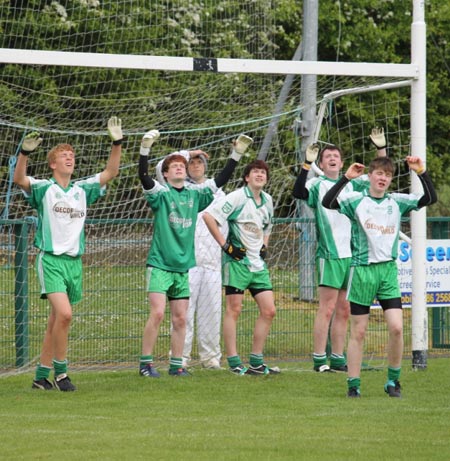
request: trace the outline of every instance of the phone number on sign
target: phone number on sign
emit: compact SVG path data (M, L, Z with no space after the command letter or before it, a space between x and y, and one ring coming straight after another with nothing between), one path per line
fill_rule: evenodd
M426 299L426 303L429 305L437 305L435 304L444 305L450 305L450 292L427 292ZM412 301L412 296L410 292L408 293L402 293L401 299L403 305L410 305Z

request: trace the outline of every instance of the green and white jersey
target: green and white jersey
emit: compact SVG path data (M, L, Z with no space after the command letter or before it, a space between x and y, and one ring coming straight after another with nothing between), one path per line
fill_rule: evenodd
M27 201L31 207L37 210L38 216L38 225L34 245L42 251L56 255L64 254L74 257L83 255L85 247L84 225L87 214L87 207L96 201L100 196L104 195L106 188L100 186L100 173L89 178L71 183L68 188L64 189L53 179L39 180L29 176L31 190L30 194L24 192Z
M367 190L362 192L355 192L347 194L341 193L338 197L340 212L347 216L352 222L352 232L351 236L352 250L352 265L357 266L390 261L397 259L397 247L400 229L401 217L413 210L417 210L420 197L414 194L389 193L379 199L369 196Z
M224 197L218 199L208 211L215 219L219 225L223 225L227 220L229 225L228 240L236 247L245 247L247 251L245 258L240 261L241 264L246 264L251 272L257 272L262 270L266 267L264 261L259 254L264 241L264 236L270 235L272 228L273 206L272 197L268 194L262 191L261 194L261 204L257 205L250 189L246 186L230 193ZM224 254L225 260L233 260L229 255Z
M147 265L174 272L186 272L196 265L194 246L195 232L198 212L203 210L214 200L214 194L218 189L213 179L209 179L201 184L186 184L180 191L167 183L163 185L156 181L154 187L149 190L144 190L144 195L146 200L154 213L154 227L152 241L147 259Z
M322 206L322 199L328 191L337 181L324 176L318 176L307 181L306 188L309 190L307 204L314 211L317 240L316 257L324 259L334 259L349 258L352 254L350 241L351 231L351 222L347 217L336 210L331 210ZM361 191L368 188L369 183L367 175L363 175L362 177L352 181L346 185L342 193L348 193L354 191Z

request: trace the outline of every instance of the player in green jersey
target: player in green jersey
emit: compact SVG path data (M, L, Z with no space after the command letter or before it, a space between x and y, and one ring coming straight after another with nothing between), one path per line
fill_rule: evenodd
M88 206L104 194L106 184L118 175L121 155L122 132L120 119L113 117L108 120L108 131L113 143L110 156L105 169L100 173L87 179L71 182L75 164L75 150L70 144L59 144L49 151L47 158L52 174L51 179L39 180L26 175L28 156L35 151L42 141L39 133L34 132L25 137L18 157L13 180L23 191L28 202L38 212L38 225L34 242L39 251L36 261L36 268L41 288L41 297L48 299L51 308L40 357L32 387L36 389L49 390L56 388L61 391L74 391L75 387L67 374L67 354L69 330L72 317L72 306L81 300L82 288L82 267L81 256L84 251L84 225ZM53 366L55 377L53 384L48 379Z
M319 372L348 371L344 351L350 307L346 297L346 292L350 268L351 252L350 244L351 224L349 218L335 210L326 209L322 205L322 200L325 194L339 179L343 165L343 156L341 151L337 146L327 145L319 152L318 145L309 145L306 150L305 161L294 185L293 196L298 199L304 200L314 213L317 240L316 257L316 270L318 281L318 292L319 304L314 323L313 334L314 343L313 356L313 366L315 371ZM376 148L378 157L386 156L386 140L383 128L374 127L371 132L370 139ZM366 178L353 181L346 186L346 191L368 189L368 180ZM318 159L319 167L323 174L307 179L311 166ZM327 358L326 349L329 332L331 343L330 365L327 364Z
M369 166L368 172L370 187L368 191L347 193L343 190L349 181L359 177L364 171L364 165L357 163L352 164L345 174L325 195L322 202L324 207L338 210L349 218L352 224L352 262L347 297L350 302L351 314L350 340L348 346L348 397L360 397L360 377L364 340L368 324L371 303L377 298L383 310L388 329L388 375L384 390L391 397L401 397L400 375L403 350L403 328L402 307L396 266L397 250L401 218L410 212L435 203L437 199L433 185L420 157L408 156L406 161L410 169L416 173L423 186L424 195L393 193L387 193L394 174L394 163L388 158L379 158L372 161Z
M146 289L149 295L150 314L144 329L139 369L140 376L155 378L160 376L153 363L153 351L159 332L159 327L164 317L167 298L170 306L172 323L171 344L171 355L169 363L169 375L186 377L188 373L183 366L182 359L186 328L186 316L190 296L188 270L196 266L194 246L196 224L198 213L206 208L214 199L214 195L230 178L238 162L248 145L235 145L228 161L223 170L213 179L208 179L200 184L186 183L188 163L184 155L177 153L171 154L164 159L161 170L165 182L161 183L148 176L148 154L153 143L159 136L158 130L151 130L144 135L141 145L139 164L139 175L144 191L144 195L154 214L154 228L152 241L147 260L147 276ZM202 150L189 151L192 158L202 155Z

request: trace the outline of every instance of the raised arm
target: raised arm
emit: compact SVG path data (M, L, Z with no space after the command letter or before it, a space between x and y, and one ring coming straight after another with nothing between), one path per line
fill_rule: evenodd
M307 177L312 164L316 161L318 154L319 150L319 146L317 144L313 144L307 146L305 154L305 161L299 174L294 185L293 196L298 199L307 200L309 196L309 192L306 186Z
M253 141L253 139L241 133L233 143L233 147L232 152L224 168L218 173L214 179L217 187L220 188L224 186L228 181L231 177L238 163L242 156Z
M28 156L37 149L43 140L38 132L33 132L27 135L26 135L22 143L15 167L13 179L14 183L26 192L29 193L31 192L31 188L29 179L27 175L27 168Z
M102 187L119 174L119 169L121 157L123 136L121 124L121 119L116 117L111 117L108 121L107 126L110 137L112 141L112 146L110 155L107 164L105 168L100 174L100 183Z
M437 195L433 184L429 175L425 169L423 162L420 157L413 156L409 156L405 158L410 169L416 173L423 186L424 194L420 199L418 203L418 207L421 208L436 203L437 199Z
M148 175L148 156L150 152L152 146L155 140L159 138L160 134L158 130L150 130L144 134L141 143L139 161L138 172L140 180L142 185L145 190L149 190L153 188L155 184L154 180Z
M337 199L340 193L345 186L350 180L355 179L363 174L365 168L363 164L355 163L349 167L347 171L325 195L322 200L322 204L325 208L332 209L339 209L339 203Z

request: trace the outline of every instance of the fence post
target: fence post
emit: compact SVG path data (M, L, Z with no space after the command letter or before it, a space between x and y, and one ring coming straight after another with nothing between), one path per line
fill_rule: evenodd
M28 256L27 252L28 232L28 224L23 221L14 225L15 241L15 333L16 355L16 367L24 366L29 360L29 338L28 315Z

